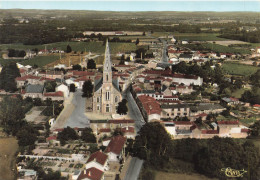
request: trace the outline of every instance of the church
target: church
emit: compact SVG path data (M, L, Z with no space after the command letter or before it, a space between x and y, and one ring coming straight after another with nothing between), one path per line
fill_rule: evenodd
M118 104L122 99L121 92L120 92L118 79L113 79L112 74L112 66L110 56L109 45L107 40L106 45L105 54L103 66L103 75L104 76L99 79L95 80L94 86L93 103L93 112L96 113L107 115L111 115L116 113Z

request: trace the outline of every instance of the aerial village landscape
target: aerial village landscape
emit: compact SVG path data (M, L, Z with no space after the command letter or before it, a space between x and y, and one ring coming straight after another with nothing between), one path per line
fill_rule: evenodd
M227 13L207 12L200 12L160 14L156 17L152 17L149 12L127 14L123 12L100 12L96 14L91 11L68 11L20 10L0 10L0 17L0 136L0 180L18 179L23 180L34 180L38 179L49 180L110 180L205 179L226 179L230 177L257 180L260 176L260 30L259 12L253 12L247 16L241 12L235 16ZM229 176L227 168L239 171L235 176ZM88 17L92 19L76 28L77 23Z

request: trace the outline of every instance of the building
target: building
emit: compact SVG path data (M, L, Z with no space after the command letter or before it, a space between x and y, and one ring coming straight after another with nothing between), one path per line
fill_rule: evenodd
M114 162L118 162L123 159L124 159L124 149L126 141L126 138L120 135L114 137L112 137L107 147L104 152L108 155L108 161Z
M100 151L98 151L96 152L91 154L87 161L85 168L86 169L88 169L93 168L93 167L102 171L105 171L109 169L108 166L108 155L105 154Z
M35 98L42 98L43 96L44 86L42 85L37 84L33 85L29 84L28 87L27 85L24 92L22 92L24 98L28 97Z
M107 115L115 114L117 109L118 104L122 99L121 92L120 92L118 80L112 78L112 70L110 57L109 46L108 42L107 40L105 54L105 58L103 66L103 77L95 81L94 85L93 106L93 112L96 113L101 113Z

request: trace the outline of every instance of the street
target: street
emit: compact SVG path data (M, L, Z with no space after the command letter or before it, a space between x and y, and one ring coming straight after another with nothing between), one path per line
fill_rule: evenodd
M142 167L143 161L136 157L133 157L131 161L128 169L124 178L124 180L137 180Z
M127 99L128 103L129 110L129 114L131 118L131 119L135 120L136 132L138 132L145 123L145 120L144 122L143 117L133 97L131 93L130 92L129 87L126 91L125 96L122 97L125 97Z
M74 94L74 99L73 97L72 103L74 104L75 108L71 115L70 116L67 120L66 124L65 122L65 127L69 126L72 127L81 127L79 128L89 127L89 120L87 118L84 113L85 113L85 98L82 98L82 94L81 89L78 89Z

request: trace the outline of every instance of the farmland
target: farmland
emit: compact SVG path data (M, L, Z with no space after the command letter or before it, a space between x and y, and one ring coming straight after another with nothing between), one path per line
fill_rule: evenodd
M155 176L155 180L162 180L160 179L167 180L180 180L178 179L185 180L208 180L212 179L213 180L212 178L209 178L205 176L198 174L194 173L190 174L172 173L157 171L156 170Z
M252 66L250 65L246 65L237 63L225 62L222 66L223 70L227 73L232 75L249 76L253 74L259 69L260 69L259 67Z

